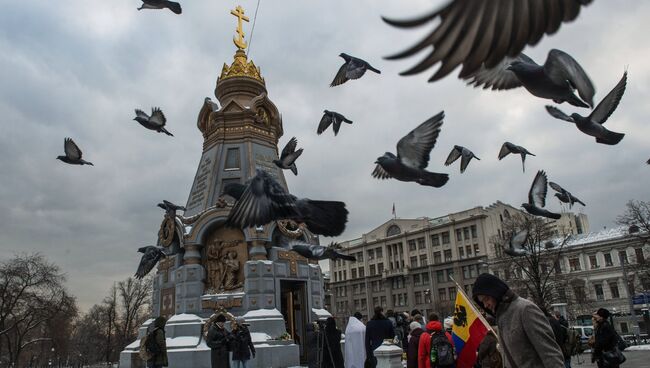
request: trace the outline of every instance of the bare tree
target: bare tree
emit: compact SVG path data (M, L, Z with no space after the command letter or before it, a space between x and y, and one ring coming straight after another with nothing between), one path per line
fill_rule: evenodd
M151 303L151 296L153 279L150 276L143 279L137 279L131 277L117 284L117 289L120 299L120 315L118 323L118 329L120 346L122 347L131 342L137 337L137 331L139 327L149 316L148 307Z
M638 245L635 257L635 263L628 262L628 271L632 272L630 283L628 289L645 292L650 290L650 262L646 261L643 253L650 253L650 202L631 200L626 204L626 211L617 217L617 224L627 227L627 236L638 241ZM633 280L638 278L640 282L634 283Z
M116 327L117 309L117 289L115 283L111 288L109 294L103 301L104 311L105 315L107 332L106 334L105 361L108 363L111 363L114 351L114 342L115 342L113 338Z

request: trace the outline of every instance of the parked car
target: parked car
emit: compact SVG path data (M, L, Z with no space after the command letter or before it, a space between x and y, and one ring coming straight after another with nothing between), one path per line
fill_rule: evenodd
M593 335L594 331L592 326L571 326L570 328L578 332L578 334L580 338L580 350L585 351L583 350L590 349L590 348L587 343L587 342L592 335Z

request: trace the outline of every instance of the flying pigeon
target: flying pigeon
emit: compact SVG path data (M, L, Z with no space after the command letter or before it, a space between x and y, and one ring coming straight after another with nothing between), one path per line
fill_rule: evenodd
M164 199L162 203L158 203L157 206L163 209L167 212L173 214L174 214L179 210L186 211L186 209L184 206L180 206L166 200L165 201Z
M526 155L537 156L521 146L519 146L509 142L505 142L502 146L500 150L498 155L498 159L501 160L506 156L511 153L516 154L521 154L523 172L525 172L525 161Z
M332 260L341 259L352 262L356 261L356 257L340 253L336 250L337 244L332 242L328 247L315 244L308 244L296 242L290 244L291 250L310 260L323 260L328 259Z
M164 128L166 123L166 119L163 113L160 109L161 108L153 107L151 117L145 113L141 110L135 109L136 116L133 120L137 121L139 123L144 127L151 130L164 133L170 136L174 135Z
M142 279L146 275L153 269L160 259L165 258L168 256L161 247L153 246L146 246L138 249L138 252L143 253L137 271L135 274L135 278Z
M490 88L494 90L506 90L522 86L535 96L546 99L550 99L557 103L567 102L572 105L586 108L594 106L593 100L595 89L587 74L574 58L562 51L553 48L548 54L545 64L540 66L523 53L515 57L507 57L498 65L491 69L483 68L464 79L471 79L468 83L477 87L481 86L485 89ZM575 95L576 89L580 97Z
M303 151L302 147L296 151L297 139L293 136L288 143L284 147L281 154L280 159L274 159L273 162L274 164L282 169L290 169L296 176L298 173L297 168L294 162L299 158Z
M212 101L210 97L206 97L204 101L204 104L208 105L213 113L220 110L220 108L219 104L213 101Z
M626 71L622 78L617 84L587 117L574 113L569 116L560 110L552 106L546 106L546 110L554 117L575 124L580 131L596 138L596 142L609 145L616 145L622 140L625 134L610 131L603 126L607 120L617 107L626 89L627 73Z
M333 111L324 110L324 114L319 124L317 131L318 135L322 134L330 125L333 125L333 129L335 136L338 134L340 127L343 122L350 124L354 123L345 117L341 114Z
M525 229L517 232L513 232L508 244L508 247L504 249L505 253L513 257L517 257L522 256L529 254L529 251L524 248L528 238L528 230Z
M333 87L344 83L351 79L358 79L362 77L368 69L378 74L381 74L380 70L373 67L367 62L361 59L348 55L342 52L339 56L343 58L345 62L340 68L330 86Z
M372 174L373 178L384 179L394 178L400 181L408 182L412 181L424 186L441 187L446 184L449 178L448 174L430 172L425 170L428 164L430 153L435 144L443 123L444 115L444 110L424 122L410 132L397 143L397 156L389 152L378 158L375 162L377 164Z
M90 162L86 161L82 159L82 152L79 148L71 138L64 138L64 148L65 156L57 156L57 159L62 161L68 164L83 165L88 165L95 166Z
M149 9L162 9L167 8L176 14L181 14L182 12L181 5L177 2L170 1L164 0L142 0L143 3L141 7L136 10Z
M650 165L650 159L647 160L649 161L645 162L649 165Z
M553 213L543 208L545 205L545 201L547 193L547 182L548 182L546 174L543 170L539 170L530 188L528 196L528 203L523 203L522 206L529 214L554 219L561 219L561 214Z
M578 15L582 6L589 4L593 0L566 0L562 1L532 0L523 1L519 0L476 0L472 1L462 0L452 0L440 9L415 19L400 21L383 18L387 23L400 28L415 28L428 23L435 23L436 27L419 42L402 52L388 57L388 59L399 59L412 56L425 49L431 49L428 55L419 63L400 75L412 75L423 71L440 62L441 67L428 81L436 81L451 73L459 64L463 66L459 77L464 78L475 72L484 64L489 68L495 67L506 56L515 56L521 53L525 46L537 44L545 34L553 34L558 30L562 23L574 20Z
M226 222L227 226L243 228L264 225L273 221L283 219L290 219L305 223L312 233L327 236L338 236L344 231L348 213L344 202L312 200L305 198L300 199L286 192L282 186L270 175L264 171L258 169L255 176L249 180L246 185L235 183L227 184L224 189L222 195L228 195L234 198L236 202L231 211Z
M473 152L466 148L461 146L455 145L454 147L446 159L445 166L449 166L454 162L461 156L461 163L460 172L464 173L465 170L469 163L472 158L476 158L477 160L481 159L475 156Z
M563 188L559 185L553 182L549 182L550 187L557 192L555 195L561 202L565 203L569 203L570 209L574 203L579 203L584 206L586 206L586 204L573 195L568 191Z

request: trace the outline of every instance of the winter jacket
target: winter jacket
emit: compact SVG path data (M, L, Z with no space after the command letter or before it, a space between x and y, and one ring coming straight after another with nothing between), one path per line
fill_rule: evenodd
M243 361L251 359L251 352L254 358L255 353L255 349L251 339L251 335L247 327L243 325L239 325L237 329L232 332L231 348L232 352L232 360Z
M157 351L149 361L147 361L147 366L151 367L158 366L168 366L168 361L166 345L165 328L166 321L164 317L157 317L153 323L153 328L154 328L152 337L154 338L157 347Z
M604 320L596 326L594 337L594 343L592 351L592 362L601 359L603 351L609 351L614 349L617 345L618 340L618 336L613 327L607 320Z
M431 368L430 363L431 337L432 332L438 332L443 331L442 324L438 321L429 321L426 326L426 331L420 337L418 347L418 368ZM445 334L450 343L453 345L453 340L450 334L449 335L446 331Z
M418 368L418 354L419 342L421 335L425 332L421 328L417 328L411 332L410 337L408 342L407 353L407 368Z
M570 357L570 352L566 352L566 347L568 336L568 331L566 327L562 326L559 320L558 320L553 317L549 317L549 323L552 329L555 339L557 343L560 347L563 354L564 358Z
M501 355L497 348L498 341L496 336L489 330L487 334L479 345L478 350L477 361L480 365L481 368L502 368L503 364Z
M372 367L376 367L377 362L374 356L374 350L378 348L383 343L384 339L393 339L395 336L395 332L392 322L382 315L378 316L374 316L366 325L365 343L366 347L366 360L369 364L366 366Z
M205 343L211 348L211 364L212 368L230 368L230 362L229 351L231 348L232 334L224 328L218 327L214 322L209 328Z
M332 319L332 324L327 324L325 331L326 344L324 344L323 355L323 359L322 368L344 368L344 361L341 348L341 332L336 326Z
M555 339L553 332L548 320L540 309L532 302L526 299L518 297L512 290L508 290L497 304L496 315L499 334L505 368L564 368L564 358L561 350Z

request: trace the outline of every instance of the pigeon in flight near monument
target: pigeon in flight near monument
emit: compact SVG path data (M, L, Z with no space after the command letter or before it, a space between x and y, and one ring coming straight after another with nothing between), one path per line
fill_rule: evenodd
M65 155L61 156L57 156L57 159L63 162L68 164L81 165L88 165L95 166L90 162L86 161L82 159L82 152L79 148L71 138L64 138L64 149Z
M147 129L156 131L164 133L170 136L174 135L165 129L166 119L163 113L160 109L161 108L153 107L151 116L148 115L141 110L135 109L136 116L133 120L137 121L140 124Z
M480 160L477 156L475 156L473 152L463 146L455 145L454 147L446 159L445 166L449 166L454 162L461 156L461 163L460 172L463 174L471 159L474 158Z
M213 101L212 101L210 97L206 97L204 101L204 104L208 105L210 108L212 112L216 112L220 110L220 108L219 104Z
M324 110L324 114L321 120L317 129L317 134L319 135L323 133L330 125L332 125L335 136L338 134L340 127L343 122L350 124L354 123L341 114L333 111Z
M297 168L295 162L302 153L303 152L303 148L296 150L297 144L297 139L294 137L292 137L282 150L280 158L272 161L274 164L282 169L290 169L296 176L298 173Z
M647 160L649 161L645 162L649 165L650 165L650 159Z
M525 161L526 155L537 156L530 152L525 148L514 144L509 142L505 142L502 146L500 150L498 155L498 159L501 160L506 156L511 153L516 154L520 154L521 156L523 172L525 172Z
M596 142L609 145L616 145L622 140L625 134L611 131L605 128L604 124L617 107L626 89L627 73L626 71L622 78L617 84L587 117L574 113L569 116L560 110L552 106L546 106L547 111L555 118L575 124L580 131L596 138Z
M344 231L348 213L344 202L313 200L305 198L300 199L286 192L282 186L267 172L258 169L256 176L250 179L246 185L235 183L231 183L225 186L222 195L227 194L236 200L235 204L231 210L226 222L227 226L243 228L254 226L261 226L276 220L289 219L305 223L311 233L327 236L338 236Z
M346 54L342 52L339 56L343 58L345 62L340 68L330 86L330 88L344 83L351 79L358 79L362 77L368 69L378 74L381 74L380 70L373 67L367 62L359 58L354 57Z
M182 13L181 5L177 2L165 0L141 0L143 3L141 7L136 10L151 9L162 9L167 8L177 15Z
M553 213L543 208L544 207L548 188L547 187L548 180L546 174L543 170L538 171L529 191L528 198L528 203L523 203L522 206L529 214L554 219L561 219L561 214Z
M475 72L484 64L489 68L493 68L507 56L513 57L521 53L526 45L536 45L545 34L553 34L559 29L562 23L574 20L578 15L582 7L592 2L592 0L568 0L560 1L538 0L496 0L453 0L431 13L414 19L401 21L382 18L385 22L399 28L416 28L428 23L436 23L435 28L419 42L402 52L388 57L387 59L399 59L412 56L425 49L431 49L428 55L419 63L400 75L412 75L422 72L440 62L441 66L428 82L437 81L452 72L457 66L462 65L459 77L464 78Z
M512 234L507 246L504 250L504 254L505 253L513 257L517 257L522 256L529 254L528 250L524 248L528 238L528 230L524 229L524 230L519 231Z
M336 250L337 244L333 243L328 246L324 246L316 244L309 244L297 242L289 243L291 250L310 260L323 260L328 259L333 260L340 259L354 262L356 261L356 257L340 253Z
M500 64L490 69L482 68L464 79L471 79L468 83L477 87L481 86L485 89L490 88L494 90L506 90L522 86L535 96L546 99L550 99L557 103L567 102L572 105L586 108L594 106L593 99L595 92L593 84L584 70L573 57L562 51L555 49L549 51L545 64L540 66L523 53L513 58L509 57L504 59ZM580 97L575 95L576 89Z
M397 157L393 153L387 152L375 161L377 165L372 173L372 176L379 179L385 179L394 178L400 181L409 182L416 182L421 185L436 187L441 187L446 184L449 178L448 174L430 172L425 170L428 164L431 151L435 144L443 123L444 115L444 110L424 122L410 132L397 143Z
M569 203L570 209L574 203L579 203L584 206L586 206L586 204L573 195L568 191L563 188L559 185L553 182L549 182L550 187L557 192L555 195L561 202L565 203Z
M158 203L157 206L163 209L168 213L175 215L176 211L186 211L186 208L183 206L177 205L173 203L166 200L162 200L164 201L162 203Z
M164 251L162 247L152 246L146 246L138 249L138 252L143 253L137 271L135 274L135 278L141 279L151 271L159 261L159 260L168 256Z

